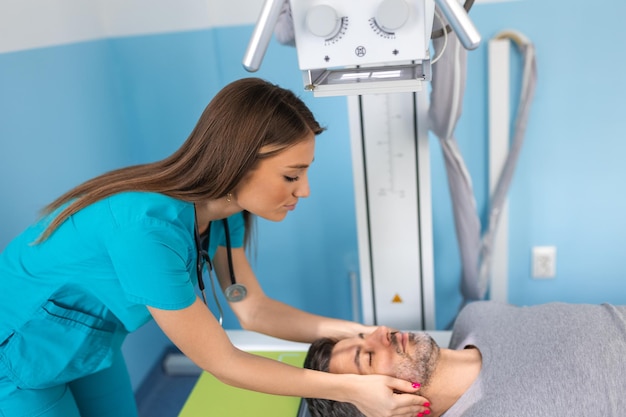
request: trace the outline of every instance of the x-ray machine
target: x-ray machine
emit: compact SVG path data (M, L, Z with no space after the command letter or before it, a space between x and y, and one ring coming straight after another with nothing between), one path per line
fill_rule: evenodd
M430 40L435 18L445 19L467 49L474 49L480 42L480 36L469 19L465 9L455 0L270 0L266 0L243 61L244 67L251 72L258 69L279 17L287 11L292 26L304 87L316 96L347 95L348 100L359 251L362 319L366 324L383 324L402 329L435 329L434 283L430 175L428 141L428 99L423 85L431 80L431 65Z

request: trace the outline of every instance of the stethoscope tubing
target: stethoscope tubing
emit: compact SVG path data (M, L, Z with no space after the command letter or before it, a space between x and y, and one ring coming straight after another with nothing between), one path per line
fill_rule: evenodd
M196 219L194 230L194 238L197 255L197 259L196 268L198 284L204 304L208 306L205 291L204 282L202 276L203 261L207 262L208 268L209 278L214 299L218 308L219 314L219 322L222 326L223 318L223 311L219 302L212 275L213 268L211 260L208 252L210 235L211 222L209 222L205 238L201 240L199 234L198 225ZM228 265L231 284L225 291L225 296L228 301L233 302L241 301L247 294L247 290L244 285L237 283L234 271L232 256L232 249L228 221L225 217L222 222L224 228L227 252Z

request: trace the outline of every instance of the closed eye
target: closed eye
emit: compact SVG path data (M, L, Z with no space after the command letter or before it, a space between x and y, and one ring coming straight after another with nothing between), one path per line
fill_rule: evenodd
M372 360L373 352L367 352L368 356L368 363L371 368L372 365ZM359 333L358 336L359 338L363 339L365 338L363 333ZM357 364L358 362L358 353L360 353L360 348L357 353Z
M286 176L284 176L285 180L288 182L294 182L299 180L299 176L292 177Z

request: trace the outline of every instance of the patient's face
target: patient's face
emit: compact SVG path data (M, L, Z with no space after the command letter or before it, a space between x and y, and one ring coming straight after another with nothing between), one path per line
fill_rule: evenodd
M427 385L437 360L439 348L435 341L426 333L405 333L393 331L388 328L382 326L369 335L340 340L333 349L329 366L329 371L333 373L380 374L391 376Z

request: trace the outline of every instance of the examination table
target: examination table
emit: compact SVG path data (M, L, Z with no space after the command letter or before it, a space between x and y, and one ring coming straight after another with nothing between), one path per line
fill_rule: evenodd
M207 372L202 372L188 399L184 405L178 417L240 417L253 415L257 417L308 417L309 415L305 402L301 399L295 397L277 396L244 390L224 384ZM302 366L309 344L289 342L253 332L241 330L226 330L234 345L245 351L274 359L296 366ZM429 331L429 333L441 347L448 347L451 332L445 331ZM249 376L254 379L254 374Z

